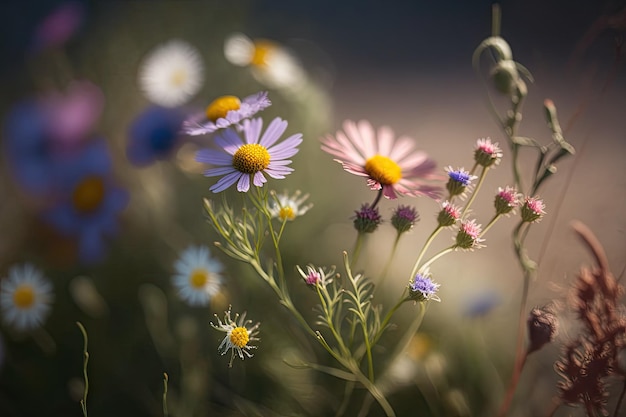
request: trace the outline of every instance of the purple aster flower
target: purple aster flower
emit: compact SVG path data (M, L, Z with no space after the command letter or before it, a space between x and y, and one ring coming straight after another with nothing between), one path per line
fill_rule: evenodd
M294 134L280 143L276 143L287 128L288 122L276 117L261 136L263 122L261 118L243 120L242 126L243 140L234 129L226 129L215 137L215 143L222 149L203 149L197 152L196 161L219 166L205 171L204 175L208 177L223 176L209 189L215 193L220 192L237 182L237 190L241 192L248 192L251 183L258 187L262 187L266 180L264 173L275 179L282 179L294 170L288 166L291 162L290 158L298 152L297 146L302 142L302 133Z
M462 168L455 170L450 166L445 168L449 178L446 187L449 193L449 196L452 197L459 195L464 199L464 194L466 190L470 187L472 181L478 177L469 174L470 173Z
M545 213L545 207L544 203L538 196L532 197L527 196L524 200L521 210L521 214L523 222L539 222Z
M374 232L382 221L378 208L374 207L375 208L370 207L369 204L363 204L360 210L355 211L355 217L353 222L356 230L360 233L370 233Z
M399 233L403 233L411 229L414 225L419 219L419 215L414 207L401 205L396 208L391 218L391 224Z
M437 217L438 224L442 227L446 227L454 225L460 217L461 213L460 208L447 201L442 202L442 208Z
M441 301L437 294L440 284L433 282L428 269L424 271L416 274L416 276L409 282L409 297L417 301L424 301L428 300Z
M460 227L455 239L456 241L456 247L469 250L478 249L484 246L480 243L485 240L479 237L482 231L481 225L476 224L476 219L466 220L461 221Z
M148 165L159 159L166 159L173 153L180 143L180 129L184 116L180 110L176 109L165 108L157 106L152 106L147 109L138 116L133 122L129 131L127 150L127 157L135 166L143 166Z
M484 167L488 167L499 164L503 154L497 143L492 143L489 137L485 139L478 139L476 145L474 153L474 159L476 163Z
M495 209L497 214L509 214L515 211L513 210L520 205L520 195L515 187L506 186L504 189L499 186L494 202Z
M60 168L59 176L61 193L56 203L44 213L44 219L62 234L77 239L79 246L79 256L82 261L89 263L99 260L103 254L105 249L104 237L113 235L118 231L117 222L118 214L128 204L128 193L114 185L111 175L111 158L104 140L96 140L84 148L80 155L70 159Z
M414 151L414 140L408 137L394 138L394 133L389 127L383 126L376 132L368 121L363 120L356 123L347 119L343 125L344 131L338 131L334 137L329 135L322 140L322 150L336 157L335 161L341 163L345 171L360 176L367 178L367 185L373 190L382 190L385 197L389 199L396 199L398 194L412 196L424 195L434 198L438 198L440 194L440 188L426 183L426 181L439 179L435 172L436 164L424 151Z
M267 92L260 92L249 96L241 100L235 96L223 96L216 99L207 107L204 114L194 115L183 123L183 133L190 135L203 135L212 133L218 130L227 128L238 124L243 120L253 116L271 105Z

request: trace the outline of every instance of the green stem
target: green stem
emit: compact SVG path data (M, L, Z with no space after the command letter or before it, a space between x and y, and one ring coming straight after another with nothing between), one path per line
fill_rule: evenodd
M449 247L445 249L444 249L432 257L426 262L422 265L423 270L424 269L441 257L453 251L456 247L456 245L453 245Z
M499 5L495 2L492 6L492 37L496 37L500 36L501 13Z
M169 378L167 373L163 373L164 377L163 382L164 388L162 401L163 411L163 415L164 417L168 417L169 413L168 414L167 402L168 382Z
M364 237L364 233L358 232L354 247L353 252L352 260L350 264L352 266L356 265L356 263L359 257L362 248Z
M478 237L481 237L486 234L486 233L496 222L501 216L501 214L496 214L485 227L479 235Z
M419 265L426 251L439 232L443 229L442 226L438 225L428 238L424 244L420 252L414 265L409 279L413 279L418 271Z
M477 184L473 191L471 196L464 208L460 217L462 220L474 201L483 183L487 173L489 169L488 167L483 167Z
M394 241L393 245L392 250L382 272L381 277L377 285L382 287L383 282L384 282L387 275L389 269L394 258L398 245L401 235L402 234L398 232Z
M82 411L84 417L87 417L87 397L89 389L89 382L88 378L87 367L89 359L88 346L88 338L86 330L81 322L76 322L77 325L82 334L84 343L83 354L84 359L83 362L83 374L85 386L84 388L83 397L80 402Z
M409 300L406 296L407 289L406 286L400 298L396 304L391 308L385 316L378 331L373 340L374 346L378 341L382 335L389 322L399 307L405 302Z

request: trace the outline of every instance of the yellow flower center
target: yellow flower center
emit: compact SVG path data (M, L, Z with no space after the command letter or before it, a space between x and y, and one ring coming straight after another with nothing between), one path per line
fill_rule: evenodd
M232 166L242 173L250 174L254 174L268 168L270 161L270 155L266 148L259 144L245 144L238 149L233 156Z
M202 269L195 269L189 276L189 285L195 289L200 289L204 287L207 283L209 279L209 274L206 270Z
M213 101L209 105L206 109L206 115L208 119L214 122L221 118L225 118L228 112L233 110L237 110L241 108L241 103L240 99L235 96L228 95L217 98Z
M269 53L276 48L276 44L270 41L264 40L260 40L255 42L254 47L254 53L251 60L251 64L258 67L263 67L268 64L267 59Z
M248 330L244 327L235 327L231 332L230 336L230 340L233 345L237 347L242 348L246 346L249 340L249 335Z
M293 208L289 206L285 206L280 209L279 214L280 219L283 220L287 219L288 220L292 220L296 217Z
M183 69L177 69L171 74L170 81L172 86L176 87L180 87L186 82L187 78L187 72Z
M27 284L22 284L17 287L13 294L13 301L16 307L22 309L26 309L31 308L35 301L35 292L32 286Z
M75 188L72 195L72 202L75 209L82 213L89 213L94 211L100 207L105 195L105 189L103 179L97 176L90 176L81 181Z
M402 177L402 171L398 164L386 156L376 155L367 160L365 164L365 170L371 178L383 185L392 185L399 181Z

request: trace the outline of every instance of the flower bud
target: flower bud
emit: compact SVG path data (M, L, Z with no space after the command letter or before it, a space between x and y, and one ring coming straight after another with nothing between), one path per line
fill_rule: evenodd
M469 174L469 172L464 170L464 168L460 168L457 170L455 170L450 166L446 168L449 178L449 179L446 185L450 197L460 195L463 199L463 195L468 187L470 186L472 181L478 177Z
M519 80L519 74L515 62L512 60L501 60L491 69L491 76L495 87L497 91L508 96L512 95L515 90Z
M520 195L514 187L506 186L503 190L500 186L498 189L498 192L495 197L494 206L496 210L496 214L501 215L505 215L511 213L515 208L519 206L520 202Z
M530 353L540 349L546 344L552 342L558 331L558 322L556 316L546 308L533 308L530 314L527 322L529 339L528 353Z
M531 223L540 221L543 216L546 212L544 210L545 206L542 200L538 197L530 197L526 196L524 200L521 210L522 221Z
M474 159L476 163L484 167L488 167L499 164L503 154L497 143L492 143L490 139L486 138L487 139L478 139L475 149L474 154Z
M485 240L479 237L482 230L480 225L476 224L476 219L470 220L465 220L461 222L461 225L455 239L456 243L456 247L470 250L477 249L484 246L480 244Z
M444 201L442 204L442 208L437 217L438 224L442 227L446 227L454 225L460 217L460 209L448 201Z
M370 233L374 232L382 221L382 219L379 213L378 208L370 208L369 204L363 204L360 210L355 211L355 217L353 223L356 230L360 233Z
M414 207L400 205L397 208L391 218L391 224L397 231L400 234L410 230L419 219L419 215Z

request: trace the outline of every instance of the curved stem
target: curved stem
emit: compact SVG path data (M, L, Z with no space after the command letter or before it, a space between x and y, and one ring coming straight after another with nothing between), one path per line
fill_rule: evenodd
M378 204L383 194L383 189L381 188L378 193L370 208L372 209L376 208L377 204Z
M475 199L483 183L486 176L487 172L490 169L487 167L483 167L477 184L473 191L471 196L464 208L460 217L462 220L469 209L469 208Z
M435 255L422 265L422 269L427 267L441 257L454 250L457 247L454 245L452 246L447 248L441 251Z
M399 307L405 302L409 300L406 296L407 290L406 286L404 290L398 301L388 312L385 316L377 333L373 339L373 344L375 345L382 335L389 322Z
M426 251L432 242L439 232L443 229L442 226L437 226L435 229L427 239L422 248L418 256L410 275L409 279L413 279L417 272L421 261Z
M352 266L356 265L356 263L359 257L362 247L364 238L364 233L359 232L356 239L353 251L352 259L350 265L351 266Z
M503 402L498 412L497 417L505 417L509 409L522 371L527 357L527 351L523 351L523 353L520 357L516 358L516 360L512 376Z
M486 233L501 216L500 214L496 214L485 227L479 235L479 237L481 237L486 234Z

